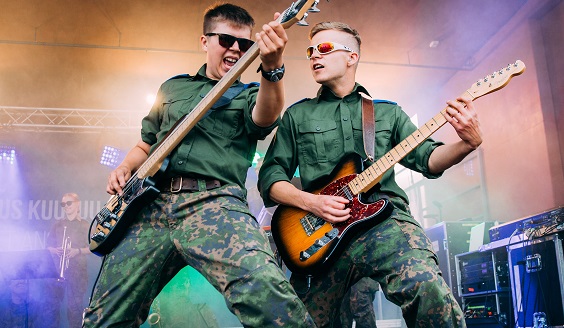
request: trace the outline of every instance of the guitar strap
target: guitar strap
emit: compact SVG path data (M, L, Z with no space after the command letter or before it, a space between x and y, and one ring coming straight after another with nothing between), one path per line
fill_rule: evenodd
M375 137L375 121L374 106L372 98L363 92L358 92L361 96L362 118L363 141L364 143L365 152L369 161L374 162L374 153L375 145L374 147Z
M235 98L238 95L246 88L245 84L241 83L240 83L236 85L233 85L227 90L224 93L214 104L211 108L213 110L226 105L230 103L234 97Z
M244 90L250 87L254 86L258 86L260 84L252 82L248 84L239 83L235 85L233 85L228 89L224 93L212 106L205 115L201 118L202 120L210 115L215 110L228 104L237 96ZM207 94L200 94L200 98L204 98ZM198 103L200 100L198 98Z

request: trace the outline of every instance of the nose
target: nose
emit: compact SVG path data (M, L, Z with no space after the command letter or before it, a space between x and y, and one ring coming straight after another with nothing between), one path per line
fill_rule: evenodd
M228 49L235 51L240 51L239 45L238 41L235 41L231 47Z
M309 58L310 60L314 58L318 58L322 56L321 55L317 49L315 48L317 47L314 47L309 49L312 49L310 58Z

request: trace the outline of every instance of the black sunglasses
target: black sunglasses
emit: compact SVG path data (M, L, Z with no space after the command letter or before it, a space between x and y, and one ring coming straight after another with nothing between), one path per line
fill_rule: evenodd
M205 36L213 36L217 35L219 40L219 44L223 47L228 49L229 48L233 46L235 42L237 42L239 46L239 48L242 52L246 52L254 43L254 41L248 39L242 38L238 38L234 36L228 34L218 33L206 33Z
M64 202L61 202L61 207L65 208L63 207L67 206L70 206L76 201L68 201Z

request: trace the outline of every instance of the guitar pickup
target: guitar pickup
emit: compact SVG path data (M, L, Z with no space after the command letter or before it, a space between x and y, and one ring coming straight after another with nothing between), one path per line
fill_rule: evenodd
M305 261L307 260L318 251L338 236L339 230L336 228L334 228L329 231L321 238L316 240L309 248L304 251L300 251L300 261L304 262Z
M91 239L96 240L94 241L99 242L103 241L106 236L107 235L100 231L91 236Z

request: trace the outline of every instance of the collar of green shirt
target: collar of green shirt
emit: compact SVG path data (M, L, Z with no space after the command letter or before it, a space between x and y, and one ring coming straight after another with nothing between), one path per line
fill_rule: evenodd
M317 97L316 100L318 104L321 99L340 99L340 97L336 96L332 90L328 87L324 86L321 86L317 93ZM353 94L357 94L360 92L367 93L365 94L370 95L368 91L363 86L356 82L352 92L348 95Z

